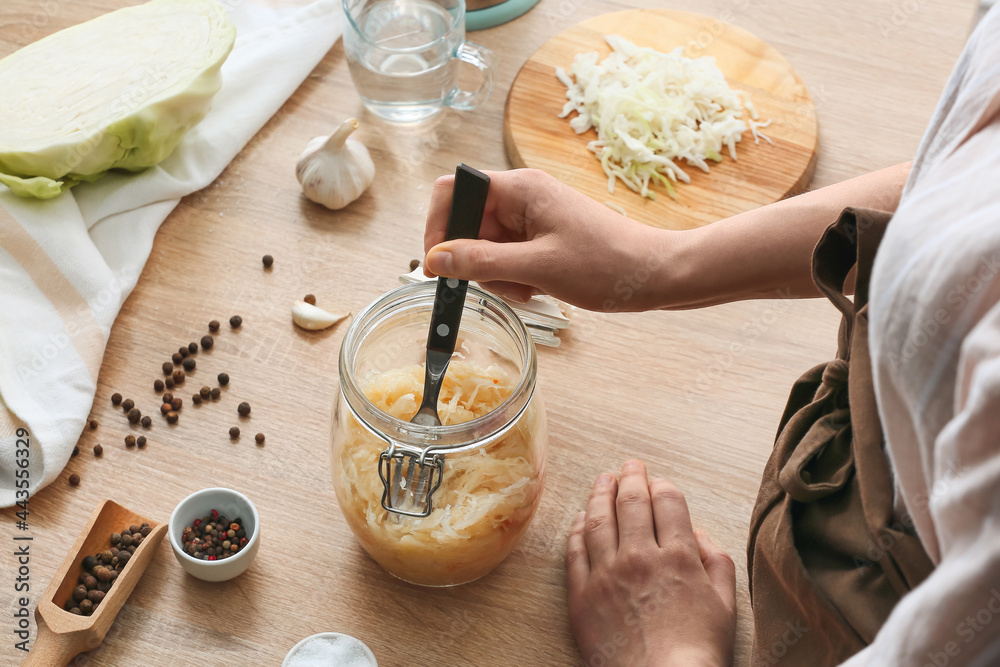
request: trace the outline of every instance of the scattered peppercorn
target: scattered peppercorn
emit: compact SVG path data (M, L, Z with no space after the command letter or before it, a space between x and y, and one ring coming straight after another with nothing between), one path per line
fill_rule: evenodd
M262 261L264 268L268 269L272 267L274 259L271 255L268 254L263 256Z
M172 410L172 407L170 403L163 403L160 407L161 414L166 414Z
M239 438L240 434L240 429L237 427L232 427L229 431L230 438L235 440Z
M164 362L162 365L162 371L165 376L170 376L173 371L174 366L172 362Z
M97 429L99 423L95 420L90 420L89 425L89 429L93 430Z
M231 327L235 329L240 327L242 323L242 317L238 315L235 315L230 318L230 323Z
M172 355L172 362L174 366L180 365L184 358L178 351Z
M238 412L240 416L246 416L250 414L251 410L249 403L245 402L241 402L238 407Z
M142 416L141 413L137 408L133 408L128 412L127 416L129 423L135 424L139 422Z
M122 395L119 393L114 393L111 397L111 401L114 406L119 406L122 401Z
M162 380L158 379L154 381L154 391L159 392L163 391L164 389L164 383Z
M174 384L177 385L183 384L185 378L185 374L183 370L177 370L173 371L172 377Z
M193 358L188 358L183 361L183 367L184 371L189 372L194 370L196 366L196 360Z
M125 399L121 405L122 410L126 413L133 409L135 405L133 399Z
M212 348L214 344L214 338L210 335L206 335L201 338L201 345L202 349L207 350Z
M181 398L175 396L171 402L171 406L174 411L180 411L183 403Z
M190 355L190 351L186 345L185 346L181 346L178 350L178 354L180 355L182 359L187 357Z
M205 399L209 398L211 391L211 389L207 386L203 386L199 391L200 396Z
M303 300L307 303L311 305L316 305L316 297L312 294L307 294L304 298Z
M166 413L166 419L168 423L173 424L177 423L178 419L178 413L172 410Z
M174 383L172 378L170 377L169 377L164 380L165 387L168 389L173 389L174 387Z
M78 446L74 446L71 456L75 456L74 457L78 455L80 451Z
M188 344L188 349L191 354L195 354L198 350L198 346L196 342L192 342Z
M210 321L208 326L210 331L214 333L218 331L220 327L220 322L217 320L213 320L211 321Z
M255 437L256 444L259 445L263 445L265 441L265 435L262 433L257 433Z
M224 386L228 385L230 379L227 373L220 373L217 377L218 382L220 386Z
M100 444L96 444L93 449L94 455L97 457L101 457L103 453L103 446Z
M81 480L79 474L74 473L69 476L69 481L68 479L70 485L75 487L79 485Z
M221 390L217 387L216 387L211 390L211 396L212 400L217 400L220 398L221 394Z
M124 440L126 447L132 448L136 445L136 437L130 434L126 436Z
M148 416L143 416L141 420L141 425L142 427L147 429L151 427L152 419L147 415Z
M169 392L167 392L162 395L161 399L163 403L165 403L169 404L173 399L173 394Z
M200 405L202 401L202 396L199 394L193 394L192 397L192 403L195 405Z
M419 267L421 263L419 259L414 259L410 261L409 268L411 272L415 270Z
M144 448L147 442L147 438L141 435L136 439L136 443L139 448Z

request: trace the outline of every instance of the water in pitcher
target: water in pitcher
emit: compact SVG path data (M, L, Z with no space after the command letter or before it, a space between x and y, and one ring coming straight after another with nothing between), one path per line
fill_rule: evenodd
M363 38L356 34L347 49L348 61L353 80L366 106L379 116L396 121L413 121L425 118L440 110L454 87L457 63L452 56L465 37L461 26L453 27L454 17L446 8L427 0L385 0L370 5L357 17L356 24Z

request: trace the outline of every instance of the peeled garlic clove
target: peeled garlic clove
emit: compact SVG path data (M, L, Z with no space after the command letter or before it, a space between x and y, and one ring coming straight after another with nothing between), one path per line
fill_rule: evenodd
M309 330L321 330L331 326L350 316L350 313L339 315L332 314L318 307L297 299L292 306L292 318L294 323L302 328Z

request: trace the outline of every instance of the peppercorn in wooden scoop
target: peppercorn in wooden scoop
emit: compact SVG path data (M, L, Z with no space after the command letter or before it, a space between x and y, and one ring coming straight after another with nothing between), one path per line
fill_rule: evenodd
M441 421L436 411L442 382L455 349L465 304L468 281L439 277L429 327L426 349L425 379L421 406L410 422L423 426L441 426ZM400 451L385 462L383 480L389 492L390 502L386 508L398 514L413 516L427 516L431 510L431 497L439 484L444 462L432 463L424 460L424 456ZM478 238L489 190L490 180L488 176L464 164L457 166L446 236L446 240Z
M35 611L38 635L23 666L35 667L65 665L81 652L92 650L100 645L114 620L153 557L157 547L167 530L167 524L152 522L110 500L105 500L95 511L42 597ZM88 616L74 614L62 608L63 602L71 597L80 577L82 563L87 556L108 549L110 535L127 526L148 524L150 528L92 614Z

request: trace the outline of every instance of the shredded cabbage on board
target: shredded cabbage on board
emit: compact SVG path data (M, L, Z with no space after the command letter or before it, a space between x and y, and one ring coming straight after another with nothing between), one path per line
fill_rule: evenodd
M682 161L709 173L708 159L719 163L724 148L736 160L735 145L749 128L756 144L761 139L774 143L757 129L771 124L757 122L758 116L745 92L730 88L713 57L684 58L680 46L668 54L646 47L640 47L617 35L607 35L605 39L613 52L598 64L598 53L578 54L568 72L557 66L556 75L567 88L567 101L559 117L564 118L574 111L579 115L569 121L573 130L579 135L594 127L599 139L588 143L588 149L595 153L608 177L608 190L613 194L616 178L644 197L657 199L649 187L661 182L671 197L676 198L673 182L690 182L690 178L678 163Z

